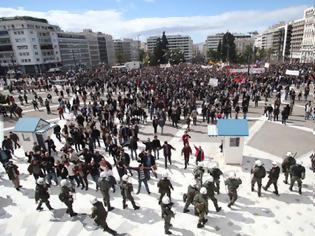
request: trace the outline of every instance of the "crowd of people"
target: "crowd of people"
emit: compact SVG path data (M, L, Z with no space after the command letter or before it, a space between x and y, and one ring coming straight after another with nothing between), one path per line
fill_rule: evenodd
M58 99L57 108L59 119L65 119L66 113L72 117L63 126L57 125L53 132L56 139L49 137L42 146L34 142L32 150L25 153L29 164L28 171L35 179L35 199L38 204L36 209L41 211L43 202L51 211L48 189L58 184L61 188L59 198L67 207L67 212L72 218L78 214L72 209L74 192L80 187L82 191L90 191L89 178L93 179L96 191L101 191L103 203L95 198L92 202L93 208L92 217L98 225L111 234L116 235L116 231L111 229L106 223L107 211L115 210L110 201L111 191L115 193L117 184L120 188L123 210L128 207L127 200L131 203L134 210L139 210L140 206L136 204L132 193L134 188L130 177L136 174L138 182L137 195L141 192L142 182L148 195L151 194L148 183L152 178L159 178L157 161L160 157L160 149L163 153L165 170L172 167L172 151L176 149L166 141L162 145L159 138L167 121L171 122L173 127L179 128L179 124L187 125L187 129L182 137L183 145L181 152L184 157L183 166L186 170L194 148L196 166L192 173L193 180L183 198L185 205L183 212L188 213L190 204L194 204L195 212L199 219L197 227L202 229L207 221L206 216L208 212L208 198L212 201L218 213L221 209L215 196L220 193L220 178L223 174L217 164L205 162L204 152L201 146L190 147L190 124L196 125L201 122L214 123L219 119L240 118L239 112L245 120L251 107L251 100L257 108L261 100L265 105L264 114L271 120L278 121L280 113L282 124L286 123L292 113L296 99L305 102L305 120L315 119L315 109L311 96L315 67L310 65L307 70L301 65L293 65L301 71L301 76L297 77L286 76L282 71L291 67L283 65L272 66L263 74L247 76L240 83L236 75L229 73L229 68L212 67L206 69L196 65L185 64L165 69L153 67L129 71L124 71L99 68L93 71L70 74L76 79L67 81L60 86L52 85L51 78L43 76L39 78L25 78L23 86L9 85L11 94L7 95L7 103L11 117L16 115L20 118L24 112L16 113L16 108L28 104L29 96L33 96L32 104L35 111L40 109L38 105L45 107L49 115L54 94ZM15 149L20 148L18 136L12 132L4 139L0 153L1 161L10 179L17 190L21 189L18 166L12 159ZM168 175L168 171L163 172L157 185L160 195L158 202L161 206L162 216L164 222L165 234L171 234L171 218L176 217L172 209L171 191L175 191ZM302 194L302 181L305 177L305 169L300 161L295 161L293 153L287 153L287 157L282 164L286 185L290 176L290 191L297 181L299 193ZM223 181L227 188L230 201L227 206L232 207L238 197L237 190L242 183L241 179L233 172ZM256 161L252 171L252 192L257 182L259 198L261 196L262 180L267 174L262 162ZM274 193L279 195L277 186L280 170L278 163L274 162L268 176L268 182L263 189L267 191L272 183L275 189ZM152 123L152 139L140 140L141 125ZM213 87L209 85L209 78L218 78L218 86ZM2 107L1 113L7 117L7 108ZM15 91L19 93L18 102L12 95ZM45 98L38 95L38 91L45 91ZM315 165L314 153L311 158L313 169ZM63 75L60 79L66 79L71 75ZM140 142L144 144L145 149L139 147ZM61 145L61 150L56 148Z

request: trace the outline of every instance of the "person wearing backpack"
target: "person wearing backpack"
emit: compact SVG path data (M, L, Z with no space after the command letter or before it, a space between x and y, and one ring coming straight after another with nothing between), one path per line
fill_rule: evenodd
M67 207L66 213L67 213L72 217L77 215L78 214L73 211L73 196L74 190L71 186L70 182L66 179L62 179L60 183L61 189L61 193L60 191L59 197L60 201L64 203Z
M264 167L263 168L263 164L260 160L256 160L255 163L255 164L251 171L252 176L251 183L251 189L252 193L254 191L254 187L257 182L258 188L258 196L261 197L261 194L262 180L266 175L266 171Z
M19 175L18 166L13 163L12 161L8 161L5 165L5 169L7 173L9 178L15 186L16 190L20 191L20 189L22 186L20 184Z
M291 152L287 152L286 154L286 158L283 160L282 165L282 170L285 176L285 180L283 182L286 184L288 184L288 177L290 173L290 170L291 166L295 165L296 163L296 161Z

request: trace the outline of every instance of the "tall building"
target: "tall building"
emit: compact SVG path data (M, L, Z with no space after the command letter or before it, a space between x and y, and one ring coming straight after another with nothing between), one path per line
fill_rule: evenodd
M301 50L304 32L305 19L300 19L292 22L292 33L291 38L290 57L291 61L294 60L300 61L301 57Z
M280 22L262 33L262 48L270 52L270 59L276 61L274 60L278 61L282 60L283 61L289 57L290 53L290 47L292 30L292 26L291 24L287 24L284 22Z
M217 51L220 40L222 42L224 34L225 33L217 33L219 34L211 35L207 36L207 39L205 43L206 44L207 52L210 49Z
M301 48L301 61L307 63L311 62L315 62L315 7L311 7L313 8L309 8L304 11L304 18L305 22L303 38Z
M185 61L191 61L191 60L193 56L193 42L190 36L176 35L166 35L166 37L168 41L168 48L172 50L178 49L182 51L184 54ZM149 53L153 53L156 46L157 41L159 37L160 36L152 36L147 39L147 45L148 51Z
M0 18L0 65L8 69L20 70L26 73L38 73L46 71L51 67L55 67L61 60L58 47L58 41L54 26L48 24L47 20L31 17L24 16L20 17L12 17Z
M67 32L58 32L57 34L60 53L62 65L64 69L73 69L77 67L87 67L91 66L89 48L88 42L85 36L81 35L77 33Z
M121 40L114 40L114 46L116 59L116 63L120 64L132 61L139 61L139 50L141 45L140 42L132 39L125 39Z
M95 33L90 29L84 29L82 33L80 33L80 35L84 35L87 40L89 48L90 60L90 62L93 67L97 66L102 63L107 64L111 66L115 64L114 43L111 35L104 34L100 32Z
M236 53L241 54L243 54L248 46L253 47L255 42L255 38L256 34L239 34L233 33L233 35L235 38L234 42L236 47Z

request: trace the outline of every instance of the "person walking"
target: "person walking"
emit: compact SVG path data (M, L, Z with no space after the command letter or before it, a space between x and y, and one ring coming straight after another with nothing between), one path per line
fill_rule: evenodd
M263 168L263 164L260 160L256 160L255 163L254 167L251 170L252 177L251 182L251 189L252 193L254 191L254 187L257 182L258 188L258 196L261 197L261 194L262 180L266 175L266 171L264 167Z
M171 202L169 197L165 196L162 199L161 207L162 211L162 217L164 220L164 230L165 234L169 235L173 233L169 231L170 227L172 227L171 221L172 220L170 219L175 217L175 213L171 210L173 204Z
M237 192L237 190L242 183L241 179L236 177L235 173L233 171L231 174L230 172L229 179L228 177L225 181L225 185L227 185L228 190L228 194L230 201L228 204L228 207L231 208L231 207L236 201L238 197Z
M167 143L167 141L165 141L162 147L165 161L165 169L167 169L167 163L168 161L171 166L172 164L171 158L172 152L172 150L176 150L173 146Z
M93 205L91 217L92 219L93 217L94 221L97 225L102 227L104 231L108 232L110 234L114 235L118 235L117 232L109 227L106 221L108 214L103 205L102 202L98 201L97 198L94 198L91 202L92 206Z
M291 181L289 189L291 191L293 191L293 187L295 182L299 183L298 184L298 191L301 196L302 192L302 181L305 177L305 167L302 166L302 161L298 160L295 165L293 165L290 167Z
M71 188L71 185L69 181L65 179L62 179L60 182L61 190L59 196L60 201L64 203L67 207L66 213L70 215L70 217L76 216L78 214L73 211L73 196L74 190L75 189Z
M269 179L265 187L263 187L263 188L266 192L272 183L274 185L274 189L273 193L276 193L274 194L279 195L278 190L277 182L280 174L280 168L277 163L278 162L273 161L272 164L272 168L270 169L268 177Z

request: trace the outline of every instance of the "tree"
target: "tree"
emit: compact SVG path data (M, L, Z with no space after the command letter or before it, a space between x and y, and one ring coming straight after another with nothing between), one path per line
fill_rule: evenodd
M217 49L217 59L215 60L221 60L222 58L222 43L220 39Z
M123 53L119 53L116 55L117 63L119 64L121 64L126 61L125 60Z
M220 60L220 56L219 52L213 49L209 49L207 53L207 55L208 59L214 61L218 61Z
M184 52L179 49L172 49L174 50L169 50L169 60L170 64L174 64L176 65L180 63L185 62Z
M156 45L154 49L154 56L156 59L157 64L164 64L168 63L168 54L169 56L168 50L169 52L168 45L168 41L166 37L165 32L163 32L162 37L162 39L160 38L157 39Z
M237 56L236 52L236 48L234 40L235 40L234 36L230 33L228 32L224 34L222 44L222 54L221 58L223 62L236 62L236 56Z

